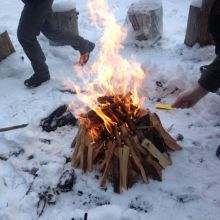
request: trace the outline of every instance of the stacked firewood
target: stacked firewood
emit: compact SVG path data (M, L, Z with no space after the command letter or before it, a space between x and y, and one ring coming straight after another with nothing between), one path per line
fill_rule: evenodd
M71 162L74 167L80 167L84 172L96 170L102 173L100 184L101 187L105 187L108 179L113 183L115 193L119 193L129 188L135 183L141 179L147 184L149 181L149 177L162 182L162 170L172 164L168 151L180 150L181 148L171 136L166 131L162 126L160 119L155 113L151 113L148 109L146 110L141 109L136 105L132 103L131 96L107 96L98 98L99 105L99 109L92 110L87 113L80 116L80 125L77 133L72 143L74 150Z

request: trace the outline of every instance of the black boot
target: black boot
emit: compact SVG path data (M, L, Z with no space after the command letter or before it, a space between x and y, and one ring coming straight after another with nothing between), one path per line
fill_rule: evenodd
M29 79L25 80L24 83L27 87L32 88L40 86L42 83L47 81L50 80L50 75L48 71L47 73L41 74L36 74L36 73L32 75Z
M84 47L82 51L80 51L80 56L79 65L84 66L82 65L86 64L89 59L90 54L94 49L95 48L95 44L89 41L88 41L86 45Z

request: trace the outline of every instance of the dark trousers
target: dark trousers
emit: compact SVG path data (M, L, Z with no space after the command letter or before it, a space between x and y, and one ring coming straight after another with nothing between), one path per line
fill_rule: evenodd
M213 14L209 15L208 27L209 31L211 34L213 38L215 45L215 52L217 56L220 52L220 15L211 15Z
M30 60L35 73L38 74L43 74L48 72L48 67L46 63L46 59L44 54L37 40L37 36L42 32L47 38L53 41L58 42L64 45L70 45L75 49L82 53L86 44L88 44L88 41L79 36L75 35L72 32L56 30L53 26L51 22L53 18L52 6L53 0L44 0L42 1L38 1L34 3L29 3L25 4L24 8L21 15L17 32L18 39L24 50L27 56Z

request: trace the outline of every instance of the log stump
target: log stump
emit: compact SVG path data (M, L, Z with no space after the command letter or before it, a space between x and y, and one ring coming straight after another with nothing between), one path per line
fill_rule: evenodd
M208 33L208 16L206 13L202 12L200 8L195 6L191 5L189 11L187 27L186 31L185 40L184 42L186 45L191 47L197 43L200 44L201 47L213 44L213 40L211 34Z
M163 30L163 10L162 6L161 1L155 0L151 2L149 1L138 1L134 3L131 4L127 13L127 17L129 21L129 26L135 39L140 41L145 40L150 40L154 42L161 38Z
M7 57L11 54L15 52L15 50L9 36L7 31L6 31L1 34L0 35L0 61L1 61Z
M79 35L78 30L78 13L75 8L65 11L53 11L53 25L55 29L63 31L67 31L71 32L76 35ZM51 46L63 46L65 45L57 42L56 42L49 40Z

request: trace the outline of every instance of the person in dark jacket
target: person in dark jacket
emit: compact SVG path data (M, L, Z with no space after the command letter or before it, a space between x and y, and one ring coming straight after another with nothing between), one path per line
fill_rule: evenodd
M95 44L79 36L74 35L72 32L56 30L52 24L53 15L52 8L53 0L22 0L25 4L21 15L18 27L17 34L18 39L24 50L27 56L30 60L34 71L34 73L29 79L25 80L24 84L28 87L36 87L40 85L44 82L50 79L49 69L46 63L46 59L44 54L37 40L37 36L42 32L47 38L53 41L61 43L65 45L69 45L80 52L80 57L79 64L84 65L88 61L90 53L94 48Z
M178 96L176 100L173 104L172 106L176 108L189 108L195 105L196 103L210 92L211 92L215 93L220 87L220 21L220 0L203 0L201 9L204 13L208 13L209 15L209 21L208 25L209 31L212 34L215 45L215 49L216 57L213 62L209 65L205 66L201 68L201 76L197 83L192 89L185 91Z

